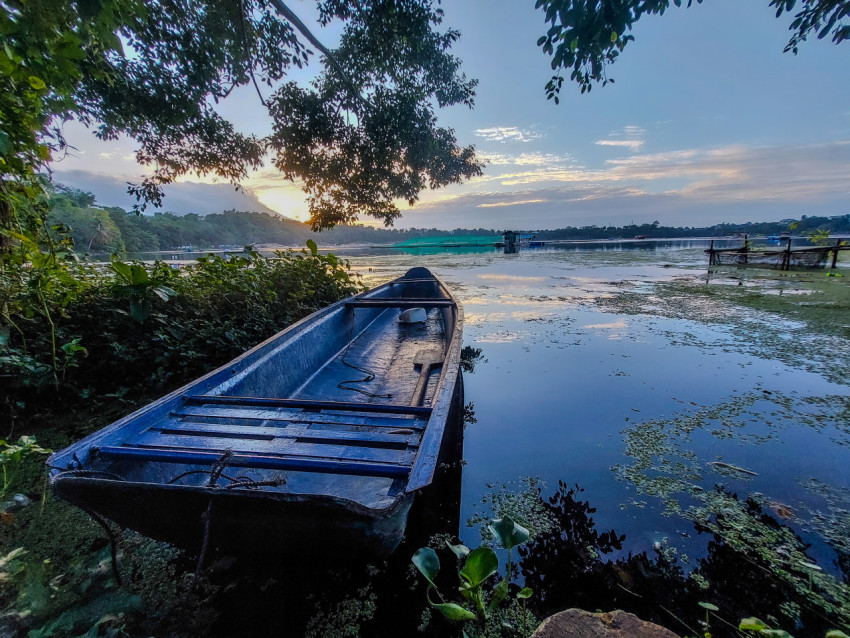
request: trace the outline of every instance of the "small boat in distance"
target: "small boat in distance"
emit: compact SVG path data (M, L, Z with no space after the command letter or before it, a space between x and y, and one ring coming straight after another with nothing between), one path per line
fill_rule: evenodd
M401 541L414 495L432 483L447 425L458 422L463 399L459 368L463 318L462 308L440 281L424 268L413 268L399 279L331 305L303 319L229 363L49 457L51 488L59 497L145 535L185 547L198 548L206 535L211 544L234 551L259 543L296 549L330 543L336 548L389 554Z

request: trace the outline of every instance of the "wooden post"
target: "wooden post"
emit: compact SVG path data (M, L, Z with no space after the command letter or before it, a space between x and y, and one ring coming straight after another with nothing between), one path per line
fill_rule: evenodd
M839 251L839 247L841 246L841 240L837 238L836 242L835 247L832 252L833 253L831 265L831 269L835 269L837 264L837 259Z
M709 253L709 266L714 265L715 265L715 256L714 245L714 241L713 238L710 242Z
M744 236L744 244L741 250L742 253L742 257L739 263L748 264L748 236L746 233Z
M787 245L784 256L783 255L782 270L786 271L790 269L790 265L791 249L792 240L790 237L787 241Z

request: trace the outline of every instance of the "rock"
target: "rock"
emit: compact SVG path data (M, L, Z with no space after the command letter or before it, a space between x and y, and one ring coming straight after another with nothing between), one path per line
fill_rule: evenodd
M12 499L12 500L0 502L0 512L7 514L13 513L25 507L33 501L24 494L15 494Z
M640 620L635 615L618 610L605 613L593 613L577 609L569 609L546 618L530 638L678 638L675 633L658 625Z

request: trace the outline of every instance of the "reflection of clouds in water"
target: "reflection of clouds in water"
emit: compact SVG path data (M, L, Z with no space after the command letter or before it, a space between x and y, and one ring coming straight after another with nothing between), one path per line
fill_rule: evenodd
M472 305L484 305L492 303L493 300L490 298L482 296L477 296L467 297L463 296L460 300L464 307Z
M491 344L502 343L508 343L517 341L526 336L518 332L500 331L479 336L475 340L476 343L487 343Z
M478 278L487 281L513 282L525 284L533 282L541 282L546 281L547 277L537 276L525 276L501 274L494 273L492 274L484 274L478 275Z
M629 326L626 321L622 319L619 320L614 322L604 323L591 324L583 325L582 328L603 330L612 329L625 328Z
M536 311L517 311L510 313L510 317L517 320L528 321L552 321L561 317L555 313L543 313Z
M586 329L602 331L612 331L605 337L609 340L621 340L627 338L627 334L626 333L629 325L625 320L621 319L614 322L591 324L584 325L582 328Z
M472 325L480 325L492 321L502 320L508 317L508 313L483 313L465 312L464 317L464 321L467 326Z

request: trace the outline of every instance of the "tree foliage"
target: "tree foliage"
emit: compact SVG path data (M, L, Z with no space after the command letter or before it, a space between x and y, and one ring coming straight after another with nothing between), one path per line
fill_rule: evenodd
M590 90L595 83L607 84L615 81L607 76L607 67L614 63L629 42L635 41L630 32L635 22L645 15L662 15L672 4L680 8L684 0L639 0L537 0L536 7L544 12L549 29L537 42L545 54L551 56L551 66L555 74L546 85L547 98L557 100L565 78L563 74L570 70L570 80L579 84L582 93ZM800 0L799 5L797 0L770 0L770 6L776 9L776 17L796 11L790 26L792 35L785 50L796 54L800 44L813 32L820 40L832 34L832 41L837 44L850 38L850 0ZM687 7L691 6L695 0L686 0Z
M96 0L88 2L65 0L2 0L0 18L0 178L6 210L0 217L0 226L14 226L13 192L66 147L60 124L73 117L94 128L98 137L108 140L126 134L138 142L137 160L153 167L153 174L131 188L141 202L161 203L161 186L187 173L206 174L237 183L269 158L286 178L302 184L309 195L313 228L326 228L368 214L389 224L400 215L394 200L415 201L423 187L437 188L481 173L472 147L459 147L453 131L437 126L435 108L456 104L472 106L475 82L461 74L459 61L449 51L459 34L454 30L439 31L443 13L429 0L316 0L321 24L342 23L340 48L330 53L281 0ZM273 132L265 137L239 131L216 111L216 105L237 87L254 84L273 121ZM311 61L312 46L323 52L324 68L306 87L286 78L289 72Z

